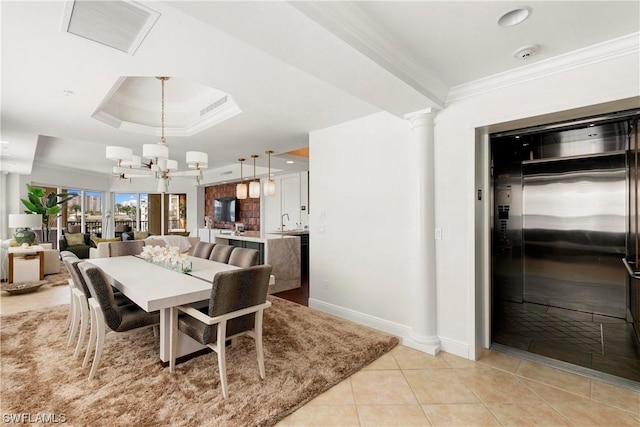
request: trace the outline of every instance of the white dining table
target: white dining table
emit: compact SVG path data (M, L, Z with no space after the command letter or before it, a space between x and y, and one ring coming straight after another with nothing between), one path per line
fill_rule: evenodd
M147 312L160 310L160 359L164 362L168 362L170 358L169 344L170 340L170 308L210 299L213 278L217 272L239 269L234 266L191 256L192 270L189 274L175 271L146 261L136 256L122 256L116 257L90 259L89 262L99 267L109 276L113 279L113 286ZM186 355L207 348L185 334L178 333L177 357Z

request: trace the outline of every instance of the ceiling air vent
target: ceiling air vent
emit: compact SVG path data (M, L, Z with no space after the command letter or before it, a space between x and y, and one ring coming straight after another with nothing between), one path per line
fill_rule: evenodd
M224 96L215 102L200 110L200 116L203 116L213 110L227 103L228 101L228 96Z
M131 1L77 1L66 1L62 26L62 31L87 39L132 55L134 54L159 17L159 13Z

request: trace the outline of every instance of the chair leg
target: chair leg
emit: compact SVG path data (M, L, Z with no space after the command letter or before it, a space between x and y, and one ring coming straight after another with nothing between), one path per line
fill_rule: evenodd
M218 356L219 372L220 379L223 396L224 398L228 398L228 392L226 372L225 342L224 338L226 334L226 321L223 321L218 324L216 346L215 350Z
M254 338L256 347L260 377L264 380L265 376L264 355L262 341L263 310L259 310L255 315Z
M104 321L104 317L100 309L97 309L92 306L92 311L96 312L94 318L97 324L96 344L96 348L94 358L88 379L91 380L94 376L99 366L101 355L103 350L105 337L106 333L106 325Z
M72 279L68 279L68 283L70 294L70 303L68 316L65 325L64 330L68 330L71 324L72 316L73 316L74 304L73 291L74 287L73 284Z
M73 303L72 302L73 308L73 313L71 323L71 327L70 327L67 339L67 347L71 347L73 340L77 334L80 323L81 317L80 307L76 300L75 295L72 299Z
M91 298L88 300L90 307L90 314L91 324L89 341L86 353L82 365L84 367L86 367L90 359L93 350L95 345L97 333L97 327L98 321L96 320L97 310L93 310L97 302Z
M80 322L80 333L74 354L74 358L76 358L80 355L81 349L83 345L85 340L89 322L89 309L86 297L84 295L81 291L76 289L74 293L76 298L76 304L80 306L80 311L81 315Z

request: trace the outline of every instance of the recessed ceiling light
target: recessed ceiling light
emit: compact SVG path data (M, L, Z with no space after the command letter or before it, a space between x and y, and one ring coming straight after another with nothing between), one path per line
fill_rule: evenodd
M76 93L72 90L67 89L63 90L63 94L66 96L71 96L75 94Z
M285 162L288 164L292 164L295 162L293 160L289 160Z
M0 140L0 145L9 144L9 142Z
M531 12L530 7L524 7L512 10L506 13L499 18L498 24L503 27L510 27L519 24L528 18Z

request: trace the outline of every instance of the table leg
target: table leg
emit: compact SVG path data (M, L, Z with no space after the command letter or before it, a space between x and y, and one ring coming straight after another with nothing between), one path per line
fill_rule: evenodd
M160 358L162 362L170 362L170 341L171 327L170 308L160 309ZM208 347L199 343L188 336L178 331L177 342L177 358L199 351Z

